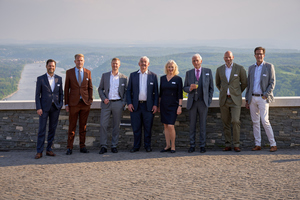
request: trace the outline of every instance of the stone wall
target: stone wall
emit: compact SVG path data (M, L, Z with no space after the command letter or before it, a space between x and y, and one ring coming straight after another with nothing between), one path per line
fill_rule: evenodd
M36 148L36 144L39 120L34 105L34 101L21 101L17 102L0 102L0 150L21 149L32 149ZM300 98L296 97L290 98L276 98L276 102L271 104L270 111L270 119L274 132L278 147L287 147L300 145ZM224 137L222 131L222 124L220 116L220 111L218 105L218 99L214 99L208 112L207 123L207 148L220 149L224 146ZM93 104L88 120L87 129L87 137L86 144L89 149L99 149L100 111L100 101L95 100ZM175 129L177 134L176 143L177 148L189 148L189 118L188 111L184 107L183 113L177 118ZM250 149L254 144L254 140L252 130L252 125L249 110L242 106L241 117L241 147ZM119 149L127 150L131 149L133 142L133 133L130 124L130 114L127 109L123 114L119 143ZM54 143L54 149L66 149L67 141L68 119L68 114L63 108L60 115ZM160 121L160 114L155 114L152 137L152 147L159 150L165 146L165 141L163 131L163 126ZM262 146L268 146L269 142L262 126ZM78 128L77 128L74 148L78 148ZM198 133L195 140L199 141L199 135ZM185 107L187 101L184 100L183 106Z

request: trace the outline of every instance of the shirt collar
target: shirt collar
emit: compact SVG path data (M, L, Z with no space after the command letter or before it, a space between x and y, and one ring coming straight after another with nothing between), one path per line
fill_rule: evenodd
M264 62L264 61L258 66L256 62L255 65L257 67L263 66Z
M54 73L52 77L47 73L47 77L49 78L54 78L55 74Z
M232 68L233 67L233 63L232 62L229 68ZM228 68L227 64L225 62L225 67Z
M75 68L76 72L80 71L80 72L84 71L83 70L83 68L80 69L82 70L80 70L76 67Z
M119 71L116 75L113 75L112 70L111 73L112 76L118 76L119 75Z
M148 74L148 69L147 69L144 74ZM142 73L139 69L138 73L142 74Z

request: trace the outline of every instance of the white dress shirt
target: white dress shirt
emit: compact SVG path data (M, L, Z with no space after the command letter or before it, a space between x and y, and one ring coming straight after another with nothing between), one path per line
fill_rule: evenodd
M138 71L139 75L139 101L147 101L147 83L148 69L147 71L143 73L140 70Z
M225 68L226 66L225 70L225 74L228 82L229 84L230 77L232 70L233 62L229 68L225 63ZM230 92L228 87L227 91L227 95L230 95Z
M258 66L256 62L255 67L255 72L253 86L253 94L262 94L262 92L260 84L262 69L262 67L264 62L263 62Z
M113 73L111 71L110 80L109 96L109 100L118 100L122 98L120 97L118 92L119 84L119 72L115 75L111 74Z
M54 91L55 84L54 77L54 73L52 77L47 73L48 80L51 88L52 92Z

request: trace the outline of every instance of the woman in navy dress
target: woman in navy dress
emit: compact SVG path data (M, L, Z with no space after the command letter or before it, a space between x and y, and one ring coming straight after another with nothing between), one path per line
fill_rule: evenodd
M177 76L178 72L178 67L175 61L169 60L165 66L165 75L160 78L160 105L161 121L164 125L164 130L166 142L166 147L160 151L165 152L170 151L171 153L175 153L175 142L176 134L174 125L177 117L177 115L181 114L182 110L182 102L183 96L182 81L181 77Z

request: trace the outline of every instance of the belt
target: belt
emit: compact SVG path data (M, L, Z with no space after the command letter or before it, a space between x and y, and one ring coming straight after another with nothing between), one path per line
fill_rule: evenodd
M262 94L252 94L252 96L256 96L259 97L264 95Z
M115 100L110 100L108 101L114 102L122 100L120 99L113 99Z
M139 103L142 103L140 104L145 103L148 101L139 101Z
M227 98L231 98L231 95L227 95Z

